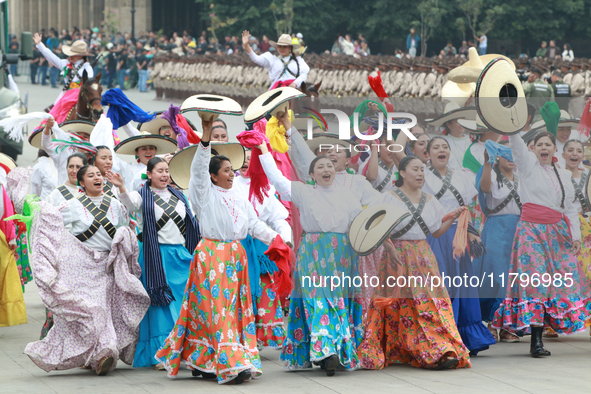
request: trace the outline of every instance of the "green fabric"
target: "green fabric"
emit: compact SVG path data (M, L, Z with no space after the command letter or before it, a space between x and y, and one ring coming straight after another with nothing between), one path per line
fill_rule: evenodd
M40 198L36 196L31 194L25 197L25 201L23 207L23 215L17 214L4 219L5 220L18 220L25 224L27 231L26 233L27 237L27 245L30 253L30 237L29 239L30 231L32 226L32 222L35 216L40 210L38 203L39 199Z
M540 113L546 125L546 130L552 134L556 137L558 124L561 116L559 107L556 102L552 101L553 102L548 102L540 109Z
M470 170L476 174L477 174L482 166L482 165L474 156L471 151L471 147L476 143L474 143L470 145L470 146L467 150L464 156L463 163L463 167L464 167Z
M360 104L358 106L350 117L349 116L350 122L350 127L352 128L354 127L353 122L355 113L359 114L358 120L360 123L365 116L366 118L366 113L369 109L368 107L368 103L373 103L377 104L380 111L382 111L385 117L387 116L387 112L385 108L380 102L372 100L365 100Z

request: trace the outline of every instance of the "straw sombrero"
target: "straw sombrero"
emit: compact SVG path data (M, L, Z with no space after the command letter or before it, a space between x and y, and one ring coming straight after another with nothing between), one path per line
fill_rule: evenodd
M96 124L92 122L80 120L76 120L72 121L67 121L58 125L63 131L77 133L82 132L90 135L94 129ZM42 127L31 134L28 139L30 144L34 147L38 149L42 149L41 145L42 133L45 127Z
M560 117L558 127L564 127L577 128L579 123L579 119L572 119L568 112L564 110L560 110ZM545 130L546 126L544 120L541 120L534 123L531 127L531 129L539 132Z
M92 56L92 54L88 52L88 47L85 41L81 40L75 40L72 45L62 45L62 52L67 56Z
M457 106L463 107L468 100L473 94L475 90L476 84L474 83L456 83L451 81L447 81L443 87L441 93L442 99L452 101L459 105Z
M513 72L515 72L515 65L510 59L502 55L494 54L479 56L475 48L470 48L469 53L469 61L465 63L461 66L451 70L445 77L450 81L460 84L477 82L477 81L485 67L492 61L496 59L501 58L506 61L508 65L512 68Z
M337 134L332 133L329 132L320 134L314 136L312 140L306 140L307 144L314 154L319 147L320 149L320 145L344 145L349 152L349 148L352 157L357 155L362 152L358 152L353 148L356 146L352 141L348 140L339 139Z
M435 118L425 120L425 122L433 126L438 127L442 126L446 123L454 119L463 119L474 120L476 115L476 107L461 107L454 101L450 101L445 106L443 114Z
M292 40L291 36L288 34L282 34L276 42L271 40L269 40L269 44L274 47L277 47L277 45L282 45L291 46L294 48L298 48L302 45L299 44L299 40L298 39L298 43L294 43Z
M192 96L186 99L181 106L181 113L193 111L197 111L199 116L203 118L209 113L208 120L214 120L218 118L220 114L222 114L238 116L243 114L242 107L235 101L227 97L217 95L203 94Z
M244 119L246 123L253 123L261 119L270 113L272 116L276 116L281 112L285 112L289 106L287 102L293 99L307 96L299 90L289 87L281 87L264 93L256 98L248 107L245 112Z
M144 146L155 146L157 150L156 151L158 155L175 153L178 144L173 139L163 136L151 134L147 132L143 132L139 135L131 137L119 143L114 149L116 153L126 155L136 155L137 148Z
M474 120L463 119L459 119L458 122L460 125L470 133L475 134L480 134L485 132L489 130L476 113L476 116Z
M411 214L406 209L389 204L381 204L379 205L371 206L363 210L353 221L349 230L349 238L351 245L355 252L362 256L368 255L374 252L387 238L396 226Z
M10 170L14 169L17 165L15 161L9 156L3 153L0 153L0 164L4 165L5 166Z
M182 189L188 189L191 176L191 165L198 146L197 144L185 148L175 154L171 159L169 163L169 171L172 181ZM212 156L221 155L228 157L232 165L232 169L235 171L239 170L243 165L245 160L245 154L244 147L237 143L226 143L211 141L212 152Z
M159 131L161 127L166 126L170 127L170 123L165 119L164 119L158 114L154 119L148 122L138 124L138 130L141 132L147 132L154 135L159 135Z
M527 103L522 85L515 72L513 64L508 62L505 58L498 57L486 65L478 79L475 94L475 104L478 115L484 124L489 130L506 135L516 134L526 126L528 115Z

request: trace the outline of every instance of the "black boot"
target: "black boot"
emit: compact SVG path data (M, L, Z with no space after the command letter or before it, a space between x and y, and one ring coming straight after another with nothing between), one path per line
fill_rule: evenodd
M531 341L530 354L534 357L541 357L550 356L551 352L545 349L542 339L543 327L535 326L531 326Z
M339 367L340 363L339 359L337 355L332 355L329 357L324 359L322 367L326 372L326 376L334 376L337 368Z

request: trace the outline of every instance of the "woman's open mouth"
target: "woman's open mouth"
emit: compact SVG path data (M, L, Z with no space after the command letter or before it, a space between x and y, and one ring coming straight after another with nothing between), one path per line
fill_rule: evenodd
M540 154L540 157L543 159L547 159L549 156L549 154L545 152L544 152Z
M440 160L444 160L446 159L446 155L444 154L440 154L442 155L438 155L437 158Z
M331 175L329 174L324 174L323 176L322 174L322 179L326 181L329 181L331 177Z

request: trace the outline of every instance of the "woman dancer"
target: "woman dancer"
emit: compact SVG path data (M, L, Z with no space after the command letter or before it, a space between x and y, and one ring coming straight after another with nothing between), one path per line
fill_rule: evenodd
M117 358L131 365L137 337L137 328L149 306L149 298L137 277L141 273L137 262L138 250L135 235L128 226L129 222L127 211L121 203L103 194L103 180L99 170L93 166L84 166L78 171L77 180L84 193L78 198L67 201L57 209L46 203L38 203L38 217L31 233L32 264L42 300L53 313L54 325L44 339L27 345L25 352L37 366L46 371L69 369L89 365L100 377L115 369Z
M346 234L353 219L362 209L359 199L351 192L334 184L336 170L333 163L327 156L319 156L310 163L309 175L315 182L315 186L297 182L290 182L277 168L272 156L267 150L266 143L257 147L264 153L259 157L270 182L278 191L282 199L293 202L299 208L302 227L305 233L299 247L294 278L296 282L290 301L287 336L283 345L281 358L287 370L312 368L312 362L325 369L327 376L333 376L339 364L347 370L358 369L357 347L362 339L362 309L358 299L358 289L350 289L345 286L331 292L328 287L315 287L303 280L304 276L329 276L335 273L353 277L357 271L357 260ZM291 126L286 116L281 119L287 130Z
M492 169L487 149L484 153L485 162L480 173L482 177L477 177L477 186L484 195L483 207L487 217L482 234L482 241L487 252L474 259L473 264L475 274L479 277L492 278L492 286L488 283L480 287L480 304L483 320L488 323L488 327L495 339L499 341L499 333L490 326L496 311L505 298L512 251L515 230L521 214L521 202L519 197L520 181L514 172L515 166L508 146L504 147L492 142L487 142L486 148L501 154L492 158L495 163ZM500 342L518 342L520 338L503 328L500 334ZM504 141L500 144L508 145L508 141Z
M156 355L157 360L163 364L171 377L176 376L182 359L194 372L194 376L202 374L204 378L216 378L220 384L232 381L239 384L248 379L262 375L261 362L257 347L255 321L248 278L248 266L246 254L239 241L250 234L268 244L278 235L257 218L252 205L232 192L234 173L229 159L224 156L211 157L210 137L212 121L202 121L203 136L191 165L191 179L189 187L190 199L200 225L203 238L199 243L195 252L186 287L180 316L166 341Z
M461 170L453 170L447 166L451 152L447 141L441 137L435 137L428 142L427 149L431 164L425 171L425 183L424 190L437 198L446 211L450 212L460 207L477 204L475 198L477 193L475 188ZM446 284L452 302L455 320L463 341L473 356L495 343L493 336L482 323L482 321L477 289L468 285L457 287L452 285ZM440 272L452 278L466 275L470 278L473 274L473 270L471 258L467 248L459 258L454 256L453 240L458 226L455 222L447 232L437 239L430 234L427 239L437 259ZM468 231L469 244L475 245L480 242L480 238L472 232Z
M510 275L519 275L518 280L507 289L506 298L495 314L492 326L496 328L508 328L514 331L531 328L531 341L530 354L534 357L551 356L550 352L544 346L542 339L543 326L550 326L559 334L569 334L584 330L585 323L591 316L591 294L590 283L576 259L581 250L581 235L579 217L574 203L577 199L570 179L572 175L570 171L557 168L553 161L557 143L553 134L541 131L534 139L534 151L530 153L520 136L509 136L510 147L517 169L517 174L522 181L521 198L523 205L522 215L517 227L511 259Z
M80 169L88 164L86 156L81 153L75 153L68 157L66 164L67 169L68 181L51 192L47 199L48 202L54 206L58 207L65 202L78 197L82 194L80 187L78 185L77 174Z
M138 213L138 226L140 233L140 249L139 262L142 269L141 281L151 297L152 303L140 326L140 337L136 349L133 367L148 367L154 365L156 370L164 370L164 366L155 362L154 356L172 330L181 310L185 286L187 282L193 253L199 240L199 227L183 194L168 185L169 175L167 162L163 158L155 157L148 162L147 169L148 180L140 192L127 192L121 175L108 171L107 176L111 184L118 188L120 199L130 212Z
M381 294L388 298L372 299L365 326L365 336L358 350L361 365L367 369L381 369L393 363L409 363L415 367L434 369L446 369L471 366L468 351L464 345L454 321L453 313L446 289L441 287L430 290L429 286L408 286L391 289ZM391 235L394 243L387 241L385 247L393 263L388 260L382 261L381 273L383 282L388 277L440 277L436 259L426 239L428 234L438 237L445 233L465 208L456 208L450 218L442 223L445 212L439 201L431 195L420 190L424 183L424 166L418 158L410 156L403 159L399 166L400 176L396 183L397 189L385 195L384 202L407 209L413 215L395 227Z
M68 157L66 165L67 169L68 181L51 192L47 198L47 202L56 207L58 207L69 200L77 198L83 194L83 193L78 185L77 174L80 169L88 164L86 156L81 153L75 153ZM46 307L46 320L42 328L40 338L42 341L53 326L53 313Z

